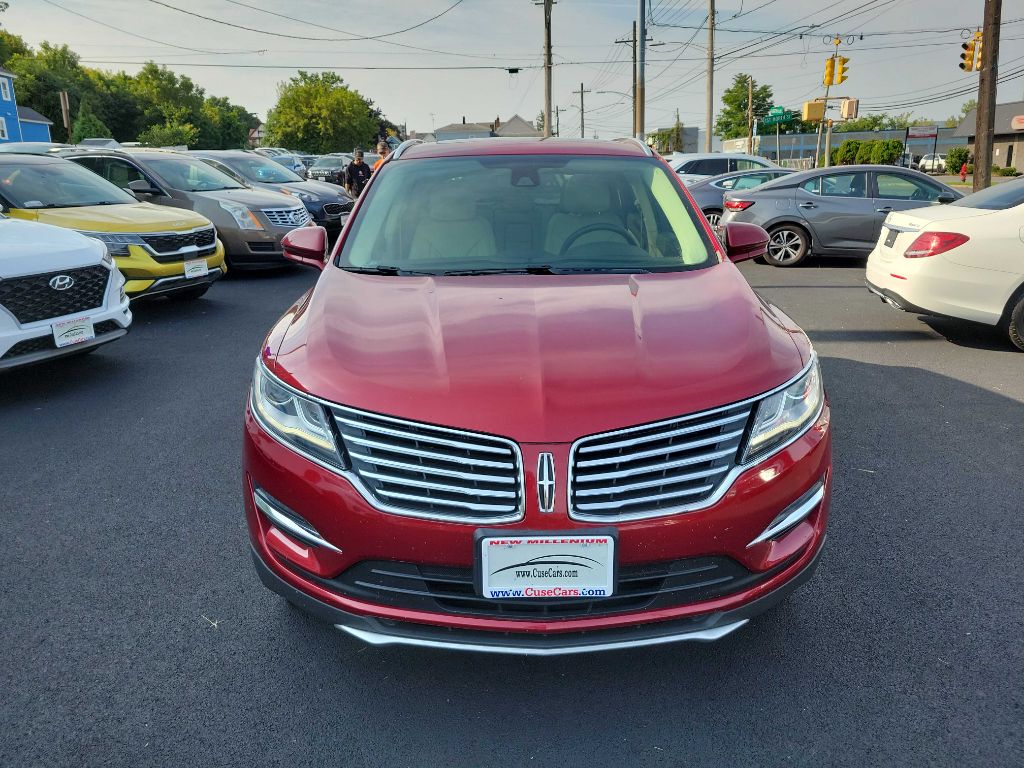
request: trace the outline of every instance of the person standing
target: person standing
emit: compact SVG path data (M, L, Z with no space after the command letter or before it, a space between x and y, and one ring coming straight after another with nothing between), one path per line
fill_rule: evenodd
M364 154L362 150L356 150L354 154L354 159L347 167L345 171L345 182L344 186L350 195L354 200L359 197L370 177L372 172L369 166L363 160Z
M384 162L390 153L390 145L383 141L380 141L377 146L377 151L379 158L372 167L372 171L375 172Z

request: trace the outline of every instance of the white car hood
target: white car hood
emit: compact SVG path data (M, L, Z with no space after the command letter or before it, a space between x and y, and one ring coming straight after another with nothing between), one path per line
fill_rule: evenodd
M84 236L72 230L34 222L3 219L0 223L0 277L10 277L48 272L98 264L106 253L106 247L98 240Z

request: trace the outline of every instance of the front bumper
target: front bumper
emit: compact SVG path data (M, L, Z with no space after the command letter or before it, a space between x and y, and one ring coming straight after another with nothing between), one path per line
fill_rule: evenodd
M184 272L184 258L164 263L156 261L143 249L134 245L130 247L130 257L115 257L115 262L125 278L125 292L132 299L150 295L163 294L212 282L226 274L225 249L219 238L215 251L204 258L210 273L204 278L186 278Z
M617 523L619 568L710 556L729 558L755 576L730 592L701 599L653 602L645 608L604 612L601 608L571 618L530 614L513 616L482 615L441 605L434 609L359 595L337 587L340 575L367 561L409 562L451 568L473 567L476 525L418 519L381 512L368 504L347 480L294 453L267 434L247 412L244 444L245 504L253 553L264 584L358 638L375 643L404 643L521 653L565 653L685 640L711 640L728 633L809 578L824 540L831 494L830 412L826 405L815 425L790 445L740 474L719 502L698 510L659 518ZM317 547L289 534L255 506L256 487L311 524L332 547ZM548 515L528 505L524 519L501 527L510 534L530 530L586 532L597 525L570 519L563 503ZM755 541L777 517L823 480L823 493L805 517L772 540ZM568 464L568 445L522 445L524 466L535 466L538 452L553 452L563 475Z
M217 230L224 243L225 254L233 268L254 269L271 269L290 264L284 257L281 242L284 235L295 228L267 225L261 230L243 230L236 227Z

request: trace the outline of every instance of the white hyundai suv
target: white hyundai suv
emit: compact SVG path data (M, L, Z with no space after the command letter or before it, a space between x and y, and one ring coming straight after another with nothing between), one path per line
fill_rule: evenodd
M0 216L0 369L12 368L64 355L89 351L125 335L133 318L123 288L125 281L102 242L67 229L38 223L7 219Z

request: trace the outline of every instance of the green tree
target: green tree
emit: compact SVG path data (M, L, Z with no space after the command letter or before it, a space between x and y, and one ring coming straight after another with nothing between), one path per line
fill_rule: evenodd
M858 147L855 159L855 164L865 164L870 163L872 154L876 141L862 141Z
M967 146L956 146L949 149L946 154L946 172L949 173L959 174L960 170L964 163L970 162L969 151Z
M872 146L871 150L870 159L870 163L883 165L894 164L899 159L903 152L903 143L898 140L892 139L887 140L879 140L871 142Z
M836 163L838 165L850 165L855 163L861 142L857 140L847 139L842 142L838 149Z
M12 56L6 68L17 76L17 90L18 100L21 105L31 107L47 117L59 126L63 124L59 95L61 91L68 91L71 114L77 114L83 94L88 92L88 80L85 70L81 67L78 56L65 45L55 46L43 41L38 50Z
M723 140L748 136L748 82L752 79L748 74L738 73L734 77L732 85L722 94L722 108L715 122L714 133ZM753 80L753 112L755 116L765 115L773 105L773 96L771 87L767 85L759 85Z
M107 126L91 109L87 101L83 101L79 109L78 114L72 125L71 142L76 144L87 138L112 138L113 134Z
M372 105L357 92L346 86L343 79L334 72L310 73L300 70L298 75L279 85L277 105L268 113L266 127L268 144L288 147L311 153L324 153L347 150L374 142L380 129L380 120L374 116Z
M535 129L543 133L545 124L544 113L542 109L538 114L535 120Z
M0 28L0 66L6 66L7 62L15 55L29 55L30 49L21 37Z
M195 143L199 133L199 129L189 123L168 122L164 124L151 126L140 134L138 138L141 143L147 146L158 147L183 146L191 146Z
M200 132L196 146L202 149L240 149L246 146L250 129L260 124L258 118L240 106L232 104L226 97L206 97L201 109L203 120L200 126Z
M833 130L835 132L874 131L882 129L887 117L884 113L876 113L878 114L865 115L852 120L834 123Z
M956 127L967 117L969 113L977 107L977 99L971 98L962 104L959 115L953 115L946 119L945 123L945 127Z

